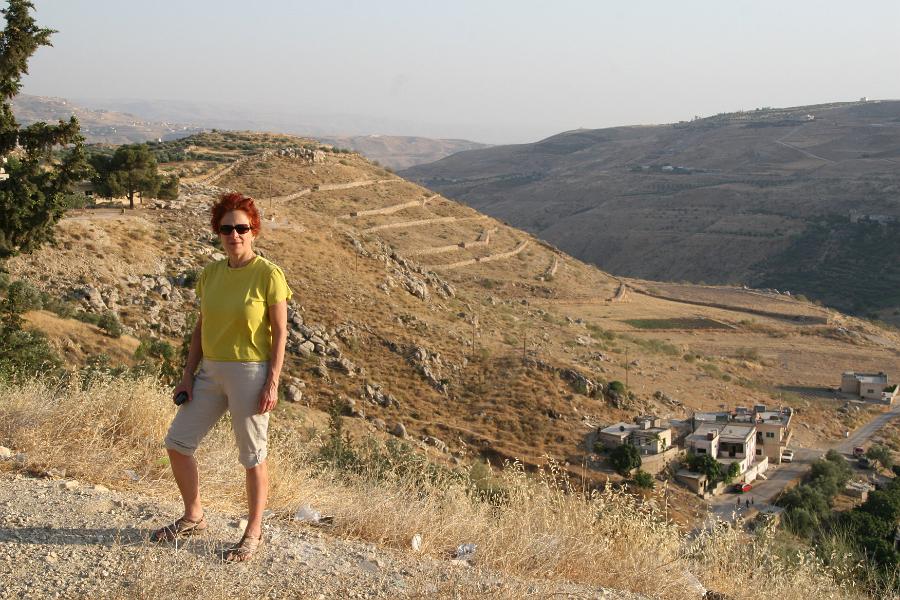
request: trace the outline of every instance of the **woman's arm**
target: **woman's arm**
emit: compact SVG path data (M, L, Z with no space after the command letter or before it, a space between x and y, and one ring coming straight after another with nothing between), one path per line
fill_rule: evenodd
M262 414L273 410L277 402L278 396L277 392L280 375L284 360L287 337L287 300L269 306L268 312L272 335L271 351L269 360L267 380L259 400L258 413Z
M176 387L172 395L175 396L181 391L186 391L190 400L192 397L192 391L194 376L202 357L201 326L202 316L198 316L191 338L190 346L181 381Z

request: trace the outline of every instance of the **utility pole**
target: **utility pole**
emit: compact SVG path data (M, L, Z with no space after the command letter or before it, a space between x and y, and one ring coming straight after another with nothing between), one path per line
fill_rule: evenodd
M626 343L625 350L625 380L626 390L629 386L629 369L628 350L628 346Z
M526 355L527 333L527 329L526 329L523 334L523 345L522 358L523 364L525 363L526 359Z

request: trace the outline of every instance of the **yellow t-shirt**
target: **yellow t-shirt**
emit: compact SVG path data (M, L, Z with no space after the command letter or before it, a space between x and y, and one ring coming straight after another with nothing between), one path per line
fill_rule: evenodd
M197 295L200 299L202 354L206 359L225 361L260 362L269 360L271 347L271 327L268 314L268 307L291 298L292 293L287 284L283 271L276 265L258 255L246 265L239 268L230 268L226 259L211 263L205 267L197 285Z

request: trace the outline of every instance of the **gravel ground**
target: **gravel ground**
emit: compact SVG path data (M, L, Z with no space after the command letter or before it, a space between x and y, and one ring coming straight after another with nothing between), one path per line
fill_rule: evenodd
M137 496L71 480L36 479L17 473L0 473L0 599L17 598L319 598L594 598L634 600L642 596L580 584L523 580L478 568L477 558L469 565L380 548L365 543L333 537L326 530L297 523L269 520L266 524L266 544L252 561L241 565L225 564L219 558L222 548L241 537L236 516L207 514L210 529L202 536L174 545L158 545L147 542L149 531L180 515L175 505L162 506Z

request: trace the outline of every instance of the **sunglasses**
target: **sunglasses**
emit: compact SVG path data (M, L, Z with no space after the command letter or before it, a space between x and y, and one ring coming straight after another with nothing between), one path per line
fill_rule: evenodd
M251 226L247 224L239 224L235 225L219 225L219 233L226 235L230 235L233 231L237 231L238 235L244 235L251 231Z

